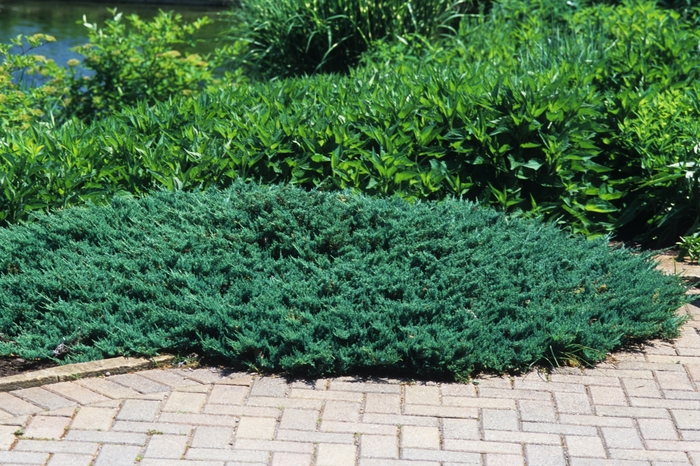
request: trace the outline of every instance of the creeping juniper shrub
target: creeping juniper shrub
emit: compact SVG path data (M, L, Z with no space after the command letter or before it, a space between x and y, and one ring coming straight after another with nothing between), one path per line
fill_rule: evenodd
M45 359L65 337L66 361L81 361L125 354L152 355L162 351L183 354L194 352L242 368L314 376L361 372L461 379L482 370L497 371L524 370L537 362L593 363L620 346L645 339L674 336L683 319L674 313L686 300L679 277L661 275L648 256L610 248L604 239L590 240L572 236L539 221L509 218L500 213L457 200L409 204L399 198L377 199L345 192L325 193L284 186L237 182L224 191L157 193L138 200L115 198L110 207L79 207L50 215L39 214L33 223L0 229L0 326L7 337L0 343L0 354Z

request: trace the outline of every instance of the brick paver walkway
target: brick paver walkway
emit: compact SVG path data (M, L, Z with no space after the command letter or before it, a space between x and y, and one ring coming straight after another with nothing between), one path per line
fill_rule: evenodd
M537 372L518 377L481 377L472 384L447 384L389 380L364 381L346 377L303 382L239 373L228 373L211 368L154 370L58 383L0 394L0 464L80 465L203 466L263 465L282 466L350 466L565 465L577 466L594 465L691 465L700 466L700 307L688 306L683 310L694 316L674 343L656 342L637 353L621 353L593 369L559 369L548 374Z

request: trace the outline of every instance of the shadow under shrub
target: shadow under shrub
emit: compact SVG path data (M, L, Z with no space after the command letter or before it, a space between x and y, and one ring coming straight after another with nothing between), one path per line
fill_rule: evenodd
M463 378L482 370L504 371L523 370L537 362L592 362L600 360L610 351L637 340L674 336L683 319L673 312L686 301L680 279L658 273L648 255L634 255L626 250L609 248L606 241L575 238L539 221L516 219L462 201L408 203L398 198L376 199L344 192L327 193L283 186L236 182L225 191L159 193L137 200L115 198L111 206L74 208L52 215L38 215L35 222L0 230L0 323L0 356L15 354L27 358L45 358L64 337L70 349L66 361L79 361L125 354L154 355L158 350L185 354L193 351L236 367L283 372L303 377L357 372L406 374L416 377Z

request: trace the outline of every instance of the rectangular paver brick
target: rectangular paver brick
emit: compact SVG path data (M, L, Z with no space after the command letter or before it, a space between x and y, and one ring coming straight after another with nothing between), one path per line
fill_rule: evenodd
M283 409L276 407L254 406L220 405L222 404L206 404L203 409L202 414L226 415L239 417L243 416L254 417L269 417L278 418L281 416Z
M296 399L332 400L354 402L362 402L363 394L355 392L350 392L331 390L322 390L291 389L290 399L298 398Z
M440 405L440 388L437 386L413 385L407 385L405 388L405 403L409 404L430 405Z
M2 410L14 416L33 414L43 411L41 407L36 406L8 393L4 393L0 392L0 406Z
M356 458L356 445L350 445L324 444L319 444L316 463L316 466L354 466Z
M84 379L78 380L74 383L76 383L92 391L113 399L124 399L141 395L140 393L131 389L102 378L88 378Z
M293 453L285 452L274 452L272 459L272 466L310 466L312 461L312 455L310 454Z
M323 421L320 426L320 431L324 432L347 433L367 434L378 435L397 435L397 426L386 424L377 424L353 422Z
M267 463L269 456L268 451L260 450L243 450L221 449L195 448L189 448L184 456L188 460L203 460L210 461L214 460L230 462L258 462Z
M484 430L504 430L515 431L519 430L519 426L518 413L514 410L488 409L482 409L482 422Z
M672 421L667 419L647 419L641 418L637 420L643 439L662 440L678 440L678 434Z
M440 451L409 448L403 448L401 456L403 459L412 461L407 465L412 465L414 460L425 460L442 461L444 465L451 464L448 462L454 462L461 465L468 464L481 465L481 454L475 453L469 453L454 451Z
M101 449L94 466L133 466L141 451L140 447L121 445L104 445Z
M440 433L438 427L405 426L401 426L401 448L414 448L431 449L436 450L440 448Z
M67 407L75 406L78 404L75 401L69 400L61 396L46 390L40 387L35 387L9 392L12 394L41 407L48 410L52 410Z
M228 448L233 442L233 437L234 429L231 427L223 427L219 426L215 427L207 426L198 426L195 430L191 446L194 448L220 448L218 449Z
M251 406L256 406L280 408L294 408L313 409L320 410L323 405L323 400L313 399L302 399L298 398L294 399L281 397L277 398L273 397L253 396L249 396L246 402L246 405Z
M444 439L443 443L445 450L464 451L468 452L487 453L520 454L522 453L522 447L516 443L490 442L453 439Z
M129 399L125 401L117 415L117 420L142 421L152 421L156 420L156 415L160 407L160 403L156 401L139 400Z
M641 449L609 449L610 458L615 459L650 461L661 462L674 465L681 464L688 464L687 456L685 452L667 451L653 451Z
M558 413L575 414L591 414L592 412L589 400L587 394L553 392Z
M227 385L215 385L212 390L206 403L216 404L233 405L243 405L249 389L247 386Z
M193 426L178 424L154 422L121 421L120 421L116 421L111 429L114 431L134 432L145 433L152 432L154 431L167 434L184 435L189 435L194 428Z
M148 378L139 376L138 374L121 374L119 375L110 376L107 380L127 387L144 394L164 392L170 391L170 387L166 385L156 382Z
M207 399L207 395L203 393L197 393L179 392L175 391L170 393L168 399L163 408L164 413L165 412L196 413L200 412Z
M487 430L484 433L484 440L488 441L522 443L541 444L560 445L561 441L559 435L553 434L529 432L497 431Z
M85 406L79 409L71 425L70 429L97 430L102 430L106 431L110 429L119 410L115 408L104 408Z
M330 390L350 391L366 393L378 393L401 394L401 385L397 383L383 383L355 381L331 380L330 385Z
M551 392L536 391L528 390L522 390L504 389L487 387L479 388L479 396L486 398L503 398L511 400L522 400L520 399L528 400L551 401L552 397Z
M201 367L203 368L174 369L170 369L170 372L198 382L204 384L217 383L221 381L224 377L223 371L215 367Z
M316 431L320 420L320 412L315 410L291 409L284 409L280 423L280 429L289 429L309 431Z
M111 443L118 444L145 445L147 439L147 435L141 433L121 432L110 432L73 430L69 430L63 439L67 440L81 442Z
M599 405L608 405L627 406L628 404L626 396L622 388L618 387L589 386L589 390L594 404Z
M631 427L634 427L634 421L629 417L620 417L588 415L571 415L563 414L560 416L561 424L568 425L591 426Z
M436 417L422 416L397 415L374 413L364 413L362 419L364 423L376 424L403 425L432 426L438 426L438 420Z
M396 436L376 435L361 435L360 440L360 457L367 458L391 458L398 459L399 455L398 445Z
M685 410L673 409L671 411L674 418L679 429L700 430L700 411L696 410Z
M272 397L276 398L285 396L287 391L287 386L286 382L283 378L267 377L256 378L253 383L250 395L257 397L261 396L264 397Z
M13 426L0 426L0 450L9 450L12 445L16 441L17 437L14 433L17 431L17 427Z
M522 421L533 421L556 422L556 416L553 402L549 401L523 400L518 400L520 415Z
M476 419L454 419L446 418L442 420L443 426L443 437L453 439L480 440L479 423Z
M661 398L661 393L655 380L637 379L632 379L622 378L622 382L628 396L633 397L642 397Z
M441 384L440 389L442 396L476 397L477 395L476 390L476 386L473 384L460 384L455 383L451 384ZM511 390L509 388L502 390ZM487 386L482 388L488 388Z
M50 453L16 451L0 451L0 464L4 465L25 464L45 464L49 457Z
M606 457L606 452L600 437L596 436L581 436L565 435L568 456L573 457L581 457L604 458Z
M485 466L521 466L525 464L524 456L520 455L510 454L505 454L489 453L485 455Z
M357 422L359 418L361 403L354 403L328 400L325 405L322 416L323 420L332 421L353 422Z
M366 393L365 413L399 414L401 414L401 410L400 406L401 400L400 394L369 393Z
M561 446L541 445L537 445L527 444L525 448L528 466L562 466L566 465L563 450Z
M55 384L45 385L44 388L56 393L61 396L72 400L84 405L89 404L109 401L110 399L100 394L86 388L74 382L61 382Z
M236 439L235 444L235 450L242 450L267 451L282 451L300 453L313 453L314 447L312 443L295 442L275 440Z
M662 390L681 390L694 391L694 388L687 374L683 372L669 372L659 371L655 373L659 385Z
M408 415L436 417L455 418L478 418L478 408L472 407L435 406L427 405L404 405L404 414Z
M403 460L387 459L361 458L359 461L359 466L407 466L407 462ZM442 464L440 462L428 461L411 461L409 466L439 466Z
M446 396L442 398L442 404L446 406L471 407L482 408L507 409L515 409L515 402L513 399L493 398L477 397L479 398L469 397L458 397Z
M602 427L601 430L606 444L608 448L623 449L645 449L637 433L636 429L609 427Z
M155 382L174 388L178 388L198 386L202 385L200 382L186 378L172 371L157 369L142 371L138 372L140 376L150 379Z
M227 464L223 461L215 461L183 460L168 459L148 458L144 458L137 464L140 466L224 466ZM247 462L244 466L267 466L267 464L263 462L257 462L253 463ZM234 463L229 463L229 465L239 466Z
M160 414L159 421L163 423L184 424L195 426L201 425L218 426L232 427L236 425L238 421L238 417L223 415L201 414L166 413L168 412Z
M668 413L666 409L656 408L634 407L612 406L596 406L595 409L597 415L602 416L624 417L635 418L669 418Z
M582 436L593 436L597 435L597 427L586 425L575 425L555 423L523 422L520 426L524 432L535 432L559 434L564 434Z
M56 453L51 456L51 458L46 466L90 466L93 459L93 455L85 455L69 453Z
M236 438L259 439L273 439L277 425L277 420L273 418L264 418L242 417L236 431Z
M172 435L159 435L151 435L144 457L179 459L183 456L187 448L188 436Z
M23 437L28 438L46 439L57 440L62 437L70 422L70 418L49 416L36 415L31 420L29 424L24 431Z
M99 446L97 443L72 441L38 440L19 440L12 451L27 451L53 453L70 453L94 455L97 451Z
M279 430L276 437L278 440L321 443L336 443L343 444L354 443L354 433L319 432L315 432L292 430Z

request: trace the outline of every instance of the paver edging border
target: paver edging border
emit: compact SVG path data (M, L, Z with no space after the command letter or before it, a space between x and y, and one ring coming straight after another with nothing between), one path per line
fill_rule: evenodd
M120 357L81 363L69 364L6 377L0 377L0 393L19 389L35 387L47 384L73 380L80 378L104 375L107 371L110 375L119 374L150 368L169 363L175 358L171 355L163 355L150 358L130 358Z

